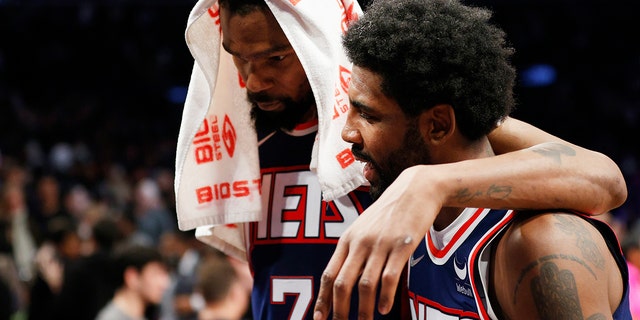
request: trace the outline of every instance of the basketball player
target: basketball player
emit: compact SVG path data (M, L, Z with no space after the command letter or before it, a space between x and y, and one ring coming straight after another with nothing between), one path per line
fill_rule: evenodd
M409 255L379 255L381 235L403 226L394 224L400 218L393 212L365 212L344 234L323 278L314 320L327 318L332 295L333 319L347 319L350 306L347 300L356 281L360 299L357 319L371 319L379 278L383 285L379 307L380 313L387 313L394 290L384 286L396 286L395 274L382 265L402 258L408 273L408 298L401 304L409 309L404 319L630 319L626 266L614 232L600 221L562 209L531 211L509 210L523 206L505 201L498 210L478 207L443 206L434 221L410 212L399 212L423 227L421 234L412 234L395 240L409 250ZM358 160L367 162L363 173L371 184L372 197L379 197L406 168L418 165L436 165L442 167L476 159L482 161L495 158L488 135L501 120L508 116L513 104L512 90L516 72L508 62L513 50L506 46L504 32L489 23L490 11L466 6L455 0L394 0L374 2L365 15L348 30L343 42L353 66L349 96L351 105L342 138L353 144L352 151ZM430 181L405 184L406 188L419 188ZM525 176L518 184L527 182Z
M248 259L254 278L254 284L251 300L254 319L311 319L314 299L317 295L322 273L342 232L370 205L371 199L366 188L360 188L335 201L322 203L317 178L309 169L312 148L317 132L317 114L314 95L298 57L264 0L220 0L220 18L224 48L233 56L234 62L247 89L248 97L254 106L252 110L260 143L259 153L263 184L277 180L281 183L262 195L275 209L265 208L263 222L249 223ZM540 179L528 179L510 190L507 201L526 208L536 200L540 205L569 207L578 210L588 207L596 213L615 207L627 196L619 168L608 158L600 154L564 143L562 147L570 149L571 154L561 165L547 157L535 157L525 166L510 165L506 167L499 161L478 161L468 179L457 184L458 189L476 190L492 183L506 183L533 176ZM558 139L514 119L510 119L490 137L502 152L510 152L506 158L528 156L532 151L514 151ZM288 221L296 221L297 229L277 228L266 222L271 220L269 214L275 211L283 213ZM303 232L305 224L319 221L326 232L310 237ZM543 187L560 195L553 199L537 194L536 188ZM442 190L435 197L453 199L458 190ZM485 176L482 171L508 169L499 176ZM435 216L440 208L431 204L431 213L421 210L420 214ZM475 200L490 206L495 200L488 196ZM267 228L268 239L258 235ZM544 179L552 179L552 183L540 184ZM352 318L356 317L357 308L353 308ZM583 202L585 195L595 195ZM285 210L285 202L288 208L293 207L297 210ZM575 189L574 193L564 192Z

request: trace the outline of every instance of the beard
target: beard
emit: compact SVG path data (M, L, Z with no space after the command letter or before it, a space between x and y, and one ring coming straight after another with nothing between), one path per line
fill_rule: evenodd
M311 90L306 94L299 102L287 97L272 97L262 94L247 93L248 99L252 104L251 115L256 127L261 130L273 130L281 128L290 131L294 129L296 125L300 124L307 113L315 104L315 99ZM257 106L257 102L266 102L269 101L280 101L284 106L283 111L264 111Z
M403 138L403 142L401 146L387 155L386 159L376 161L368 155L362 152L362 146L352 145L352 153L357 157L368 162L373 168L378 176L376 181L370 181L370 194L374 201L378 199L382 194L396 179L404 169L415 165L431 163L431 158L426 145L423 140L418 129L416 119L408 128Z

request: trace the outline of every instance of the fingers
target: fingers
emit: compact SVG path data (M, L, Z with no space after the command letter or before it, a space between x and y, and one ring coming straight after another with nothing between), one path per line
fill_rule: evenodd
M378 286L381 273L386 261L386 255L371 255L366 263L366 266L362 274L358 283L359 302L358 319L372 319L374 313Z
M323 320L328 318L333 305L333 320L348 319L351 303L351 298L354 285L358 283L358 319L372 319L376 305L376 297L378 297L378 311L382 314L388 314L394 303L396 293L402 272L413 250L414 242L411 237L403 236L396 239L394 247L373 249L372 245L352 244L357 250L351 250L343 243L339 243L323 274L314 311L314 320Z
M407 263L408 259L404 257L406 253L399 251L395 251L390 254L389 258L381 275L380 283L380 288L378 306L378 311L383 315L388 313L391 309L393 305L401 275L404 268Z
M348 253L348 249L339 243L333 255L324 271L322 276L318 295L314 309L313 320L323 320L328 318L333 296L333 289L335 280Z
M367 260L367 256L370 251L368 250L360 250L359 252L351 251L347 257L334 282L333 287L333 319L336 320L349 319L349 314L351 301L352 291L355 284L357 282L364 264Z

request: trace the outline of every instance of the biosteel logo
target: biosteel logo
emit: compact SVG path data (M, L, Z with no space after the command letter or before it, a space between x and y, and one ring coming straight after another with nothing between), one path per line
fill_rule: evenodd
M335 103L334 104L334 113L332 119L336 119L347 112L349 108L348 99L348 89L350 84L351 76L351 71L346 67L339 65L339 85L336 85L334 92Z
M225 114L221 126L218 115L211 116L204 119L200 127L193 140L195 160L198 165L209 163L221 160L224 156L222 147L223 145L227 156L233 158L236 146L237 136L234 126L229 117Z

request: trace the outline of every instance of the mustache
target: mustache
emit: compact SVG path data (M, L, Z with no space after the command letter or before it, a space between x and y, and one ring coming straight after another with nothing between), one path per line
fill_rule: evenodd
M355 145L352 145L351 151L354 156L359 159L366 162L373 162L370 156L369 156L363 152L362 151L362 146L360 146L353 144Z
M247 96L249 101L253 103L268 102L272 101L277 99L265 93L261 93L247 92Z

